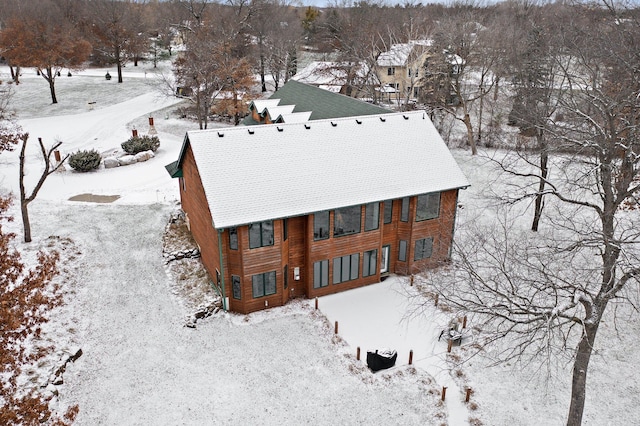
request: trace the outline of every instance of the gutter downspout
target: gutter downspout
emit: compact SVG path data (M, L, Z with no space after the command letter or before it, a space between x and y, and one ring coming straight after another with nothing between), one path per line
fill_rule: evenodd
M225 276L223 260L222 243L221 241L222 237L222 230L218 229L218 243L219 257L221 277L221 288L222 306L224 311L228 311L227 301L225 287Z

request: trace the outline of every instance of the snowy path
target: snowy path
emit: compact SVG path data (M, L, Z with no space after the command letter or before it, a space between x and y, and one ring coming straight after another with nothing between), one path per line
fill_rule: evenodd
M399 353L396 366L408 364L409 352L413 349L413 362L415 366L421 368L434 377L440 387L447 386L446 401L449 426L468 425L469 412L463 402L463 392L452 378L445 360L447 345L442 341L438 341L437 337L449 320L436 313L432 318L421 315L411 315L414 310L411 288L406 286L406 279L392 277L381 283L319 298L319 308L329 319L332 324L339 321L339 333L355 351L358 345L361 349L363 362L366 362L366 352L384 348L394 349Z

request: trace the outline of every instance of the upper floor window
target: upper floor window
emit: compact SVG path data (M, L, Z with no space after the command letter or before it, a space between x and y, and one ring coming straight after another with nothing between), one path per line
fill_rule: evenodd
M388 67L387 71L387 75L390 76L395 75L395 67Z
M329 238L329 211L320 212L314 213L314 241L323 240Z
M237 229L236 227L232 227L230 228L229 229L229 245L230 249L237 250L238 248L238 242Z
M370 203L365 205L365 231L375 230L379 228L379 213L380 205L379 201L374 203Z
M439 216L440 200L440 193L432 193L428 194L419 195L417 198L416 217L416 221L420 221L425 220L436 218Z
M250 248L256 248L275 245L274 244L273 220L268 221L253 223L249 225L249 244Z
M403 222L408 222L409 218L409 211L410 197L404 197L403 199L402 197L401 211L401 215L400 220Z
M286 241L288 238L288 219L286 218L282 220L283 228L283 241Z
M347 235L361 232L361 206L355 206L342 208L334 210L334 236Z
M384 224L387 224L392 222L393 201L394 200L385 200L383 204Z
M433 238L429 238L421 239L416 241L415 245L414 256L414 260L419 260L431 257L432 253Z

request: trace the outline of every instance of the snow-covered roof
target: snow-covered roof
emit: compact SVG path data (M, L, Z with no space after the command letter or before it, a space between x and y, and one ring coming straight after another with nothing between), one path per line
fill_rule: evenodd
M393 44L389 50L381 53L380 54L377 59L377 65L382 67L397 66L406 66L413 51L416 46L421 46L424 48L432 45L432 40L417 40L407 43Z
M273 121L275 121L279 116L292 113L295 107L295 105L281 105L277 106L269 106L267 109L267 113L269 114L269 118Z
M312 113L311 111L306 111L308 112L302 112L283 114L281 116L284 123L300 123L304 122L309 121L310 117Z
M341 86L347 84L348 74L350 70L354 69L357 77L361 79L367 77L368 67L363 63L336 62L326 61L313 61L294 75L291 79L304 83L319 86Z
M435 128L424 111L407 112L311 121L306 123L291 123L194 131L187 132L180 157L180 162L188 145L192 149L215 227L219 229L272 219L298 216L325 210L469 186L468 182Z
M263 114L265 110L265 109L275 107L277 107L280 101L279 99L256 99L258 100L253 100L250 105L253 105L253 107L259 114Z

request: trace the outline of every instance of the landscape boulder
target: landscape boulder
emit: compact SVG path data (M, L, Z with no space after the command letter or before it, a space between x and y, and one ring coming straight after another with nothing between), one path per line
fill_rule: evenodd
M105 169L115 168L116 167L120 166L120 164L117 158L113 157L108 157L104 158L104 165Z
M141 162L146 161L156 156L155 155L152 150L146 150L148 151L143 151L136 154L135 153L135 158L137 162Z
M133 164L135 164L137 161L134 155L126 155L119 158L118 159L120 165L123 166Z

